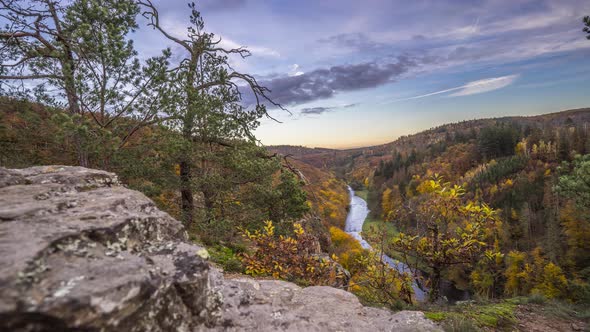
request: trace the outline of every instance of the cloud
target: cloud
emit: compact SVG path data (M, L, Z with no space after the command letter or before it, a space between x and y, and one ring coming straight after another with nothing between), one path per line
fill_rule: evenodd
M290 70L288 74L288 76L296 76L303 75L304 73L304 72L300 70L300 66L297 64L292 64L294 65L290 66Z
M387 45L373 40L367 35L363 33L343 33L320 39L319 38L318 42L328 44L335 46L357 51L362 51L367 52L374 51L386 46Z
M476 81L471 82L463 86L460 91L452 94L449 96L466 96L470 95L483 93L492 91L500 89L512 84L518 77L520 75L509 75L500 77L484 79Z
M270 96L274 101L284 105L293 105L331 97L340 92L357 90L377 87L392 82L401 75L418 66L423 60L404 56L399 56L395 60L384 63L368 62L346 65L339 65L323 69L318 69L295 76L284 76L259 82L271 91ZM245 104L249 104L247 99Z
M306 115L317 115L335 110L340 109L346 108L350 108L355 106L359 104L356 103L351 103L353 104L348 104L340 106L322 107L317 107L305 108L301 109L300 114L305 116Z
M280 53L270 48L261 46L246 46L232 40L226 37L219 36L217 37L221 37L221 41L218 46L228 49L234 49L242 47L248 49L253 55L257 55L267 57L273 57L277 58L280 57Z
M329 111L333 109L330 107L314 107L312 108L305 108L300 111L300 114L305 115L316 115L324 113Z
M459 90L460 91L447 95L450 97L465 96L489 92L503 88L513 83L520 75L516 74L514 75L509 75L500 77L483 79L481 80L473 81L461 86L437 91L425 94L389 101L382 104L386 104L410 100L419 99L436 95L449 93L450 92Z

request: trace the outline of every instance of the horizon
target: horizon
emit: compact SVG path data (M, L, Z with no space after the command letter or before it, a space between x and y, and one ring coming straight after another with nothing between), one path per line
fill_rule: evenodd
M296 145L346 148L379 144L444 123L476 118L540 114L562 109L573 109L590 105L590 97L585 88L590 82L590 63L584 59L590 54L590 44L583 31L582 15L590 11L590 2L578 0L562 1L425 1L411 4L376 0L363 4L352 1L259 2L247 0L204 0L196 3L205 20L206 29L222 38L221 47L245 46L252 51L252 56L245 59L230 58L233 68L253 75L264 85L272 90L271 97L291 111L292 115L277 109L269 111L281 124L265 118L255 133L264 145ZM184 36L188 23L188 14L185 0L155 1L161 10L163 24L177 36ZM154 54L171 43L147 30L142 20L133 38L140 54Z
M393 143L400 138L419 134L426 131L431 130L460 122L466 122L482 120L507 118L516 117L529 117L544 116L552 114L556 114L566 112L590 109L590 105L586 107L582 107L570 109L566 109L535 114L521 115L522 114L514 115L505 115L497 117L486 117L467 119L451 122L445 122L432 127L420 129L414 132L407 134L398 136L387 141L382 142L378 142L374 144L344 147L338 148L339 147L317 146L312 146L297 144L263 144L267 147L288 146L302 147L312 149L327 149L343 151L358 149L369 148Z

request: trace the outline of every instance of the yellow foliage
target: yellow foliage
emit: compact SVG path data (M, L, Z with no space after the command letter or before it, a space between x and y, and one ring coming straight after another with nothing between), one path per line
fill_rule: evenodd
M555 298L561 297L564 295L567 288L567 280L561 268L553 263L549 263L544 266L543 271L541 277L540 283L536 285L533 289L532 293L539 293L550 299Z
M497 193L498 189L497 185L492 185L494 186L490 187L489 192L490 195L493 195Z
M349 270L354 269L353 265L358 256L362 254L363 250L359 242L350 235L340 229L336 227L330 227L330 234L334 252L338 257L337 261L345 268Z
M505 289L505 293L510 296L526 295L528 292L528 285L531 277L525 272L525 263L526 253L514 251L511 251L507 256L507 268L504 274L506 278Z
M547 298L563 297L566 293L568 282L561 268L552 262L547 262L543 256L540 248L535 248L528 257L524 252L517 252L513 251L508 254L507 261L507 268L504 274L506 278L505 293L510 296L527 295L533 293L540 294Z
M392 306L397 305L397 301L403 301L407 303L413 303L412 277L408 274L399 272L380 260L379 253L373 252L369 254L361 256L357 259L357 263L363 267L361 271L353 276L351 280L351 291L368 302Z
M303 282L307 284L318 285L333 285L337 280L345 277L337 267L336 263L329 259L321 258L313 254L314 238L305 232L301 224L297 223L293 225L295 237L275 236L275 229L272 221L267 221L263 229L254 231L242 230L242 235L253 242L255 248L253 253L242 254L242 261L246 268L246 273L254 276L265 275L270 275L274 278Z

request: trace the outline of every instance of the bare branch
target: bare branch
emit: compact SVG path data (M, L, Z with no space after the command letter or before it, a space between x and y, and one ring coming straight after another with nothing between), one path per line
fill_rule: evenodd
M138 1L138 4L147 8L148 10L142 13L142 16L151 21L147 24L150 26L161 32L165 37L174 42L182 46L192 54L192 49L188 43L173 36L168 33L160 26L159 15L158 11L150 0L146 0L144 1Z

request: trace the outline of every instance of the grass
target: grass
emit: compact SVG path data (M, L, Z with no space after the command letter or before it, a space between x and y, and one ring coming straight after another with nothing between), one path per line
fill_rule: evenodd
M386 222L380 219L374 218L373 216L369 215L366 219L363 225L363 238L369 242L374 248L379 248L380 231L385 229L388 235L384 238L388 241L399 234L399 231L393 222ZM417 259L414 257L407 257L407 262L404 258L402 254L396 251L390 251L385 248L385 254L392 258L401 262L408 263L412 266L416 266L417 265L418 269L425 271L429 268L420 262L417 263Z
M518 297L506 300L508 302L516 304L531 304L540 306L544 316L548 316L566 319L574 318L586 321L590 321L590 305L578 304L573 303L561 300L549 299L544 298L542 295L534 294L527 297Z
M501 302L476 304L472 303L462 305L439 307L434 306L426 309L425 316L430 319L441 324L445 331L477 331L481 329L508 330L512 329L516 322L515 312L516 304L506 301Z
M364 222L362 232L368 234L378 232L384 229L386 230L388 237L396 236L399 232L396 227L392 222L386 222L380 219L372 217L373 216L369 215Z
M574 320L589 321L590 317L590 307L586 305L575 304L565 301L546 299L536 295L525 297L518 297L495 301L472 301L456 305L444 305L420 304L413 309L424 311L427 318L438 323L446 331L513 331L517 323L516 311L519 306L526 306L528 311L534 312L550 320L561 319L567 322Z
M355 191L355 194L360 197L364 200L367 201L368 194L368 190L364 189L365 190L361 190Z

